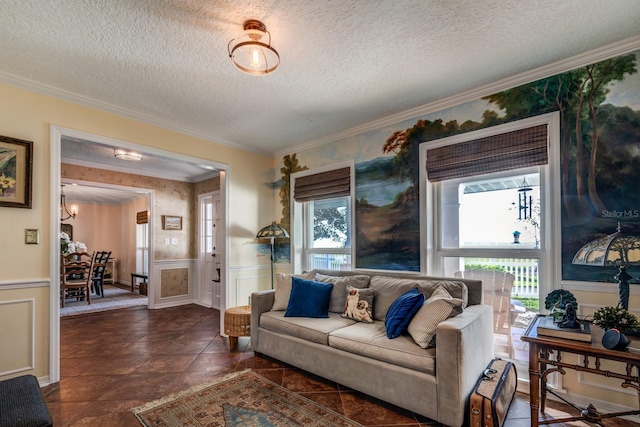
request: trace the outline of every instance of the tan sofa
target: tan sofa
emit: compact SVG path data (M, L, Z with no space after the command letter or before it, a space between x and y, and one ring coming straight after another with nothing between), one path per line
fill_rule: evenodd
M251 341L253 350L382 400L451 426L460 426L464 423L469 394L484 369L493 356L492 308L482 304L482 281L458 278L441 278L398 273L366 273L351 271L314 270L305 277L333 282L329 318L286 317L280 300L278 310L272 310L276 296L274 290L252 293ZM434 347L423 349L408 334L392 339L386 338L384 317L389 306L396 298L412 288L417 288L428 298L436 287L443 285L468 301L462 313L441 322L437 327ZM374 290L373 323L358 322L341 316L340 302L346 300L345 285L355 276L369 275L368 287Z

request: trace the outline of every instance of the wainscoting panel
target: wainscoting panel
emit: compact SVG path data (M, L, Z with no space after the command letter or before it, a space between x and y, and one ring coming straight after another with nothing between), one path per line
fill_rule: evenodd
M35 299L22 299L20 300L12 300L0 302L0 336L0 342L3 343L2 356L0 359L0 377L24 371L34 370L35 364Z
M197 284L198 277L197 270L197 260L169 260L165 261L157 261L154 266L154 283L151 284L151 292L157 304L156 307L162 307L190 303L194 302L195 291Z
M253 292L262 290L271 289L270 266L252 266L250 267L240 267L232 268L231 273L230 299L230 306L246 305L250 303L250 297Z

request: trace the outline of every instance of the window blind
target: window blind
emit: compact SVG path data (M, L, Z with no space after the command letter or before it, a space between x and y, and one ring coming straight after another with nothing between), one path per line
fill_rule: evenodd
M346 196L350 196L350 168L346 167L329 171L301 177L295 180L294 193L294 200L297 202L304 202Z
M547 124L523 129L427 150L426 170L429 181L434 182L532 166L546 164L548 163L547 143L548 139Z
M139 224L145 224L149 222L149 211L141 211L136 214L136 223Z

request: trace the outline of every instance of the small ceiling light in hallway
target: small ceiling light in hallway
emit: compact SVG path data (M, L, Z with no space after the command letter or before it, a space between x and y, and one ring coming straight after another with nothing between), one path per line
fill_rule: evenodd
M130 161L138 161L142 160L142 155L136 152L132 151L128 151L124 149L119 148L115 148L117 149L114 149L114 153L115 157L121 160Z

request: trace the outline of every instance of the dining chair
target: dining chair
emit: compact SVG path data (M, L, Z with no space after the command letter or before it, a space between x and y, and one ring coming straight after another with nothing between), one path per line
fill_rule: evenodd
M109 259L110 259L111 251L96 251L94 258L94 262L92 271L91 286L92 290L99 296L104 297L104 287L103 289L104 277Z
M91 304L90 295L90 290L94 259L94 254L85 252L73 253L61 256L61 281L60 285L61 299L61 307L64 307L65 301L67 297L74 298L78 301L86 298L88 304Z

